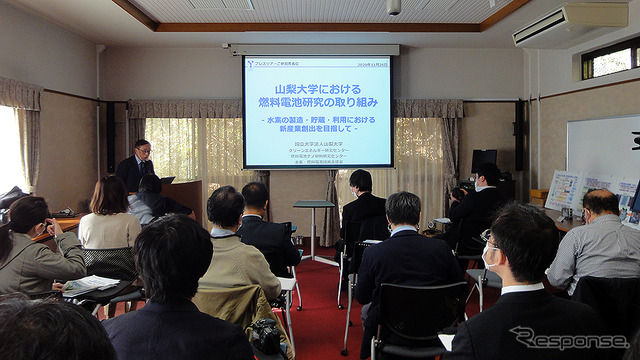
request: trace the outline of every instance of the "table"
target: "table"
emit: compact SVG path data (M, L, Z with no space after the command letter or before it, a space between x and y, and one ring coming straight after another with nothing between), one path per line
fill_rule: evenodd
M574 228L584 225L584 223L579 219L573 218L566 219L562 221L557 220L562 216L562 212L560 211L546 208L542 208L542 211L549 217L553 220L557 228L561 231L565 233L569 231Z
M295 203L292 207L305 208L311 208L311 255L302 257L302 261L310 258L313 261L323 262L324 263L335 266L339 266L339 264L334 261L320 257L315 255L315 243L316 233L315 212L316 208L328 208L336 206L329 201L323 200L300 200Z
M75 216L67 218L56 218L63 232L66 232L78 228L80 220L85 214L79 214ZM54 240L53 242L54 237L45 231L44 233L32 239L33 241L47 245L53 252L57 252L57 246Z
M291 321L291 314L290 310L292 305L292 292L296 285L297 280L294 278L287 278L277 277L281 285L281 290L285 292L285 306L283 310L286 315L286 319L289 338L293 352L295 353L295 349Z

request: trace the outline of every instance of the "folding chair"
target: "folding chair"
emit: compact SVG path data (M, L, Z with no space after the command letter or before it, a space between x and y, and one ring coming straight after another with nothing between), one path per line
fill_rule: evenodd
M359 237L361 221L348 221L345 225L342 251L339 260L339 277L337 297L338 309L345 309L341 303L342 282L345 272L348 272L353 256L353 249Z
M502 288L502 279L496 274L486 269L468 269L466 272L469 276L475 283L472 288L467 297L465 304L469 301L475 289L477 289L479 294L479 312L483 312L483 288L486 287L495 288L499 289ZM466 313L465 316L466 319Z
M438 286L409 286L383 283L381 287L379 308L380 322L377 335L371 342L371 359L375 360L382 353L408 358L422 359L442 355L446 350L438 338L438 333L449 327L457 326L464 308L464 299L467 288L466 281Z
M352 326L352 322L350 320L350 313L352 308L352 304L354 295L354 291L357 281L357 274L362 260L362 256L366 248L376 243L372 241L367 242L356 242L355 245L353 259L353 270L349 276L348 291L348 307L347 311L346 320L344 340L344 346L341 352L342 357L348 355L347 343L349 327Z
M571 298L572 300L581 302L590 305L600 316L604 325L605 335L624 335L629 342L633 339L640 329L640 278L601 278L589 276L581 277ZM619 359L623 357L624 349L619 349L615 348L611 350L612 358Z
M100 249L83 249L84 252L85 264L87 268L87 275L95 275L113 279L117 279L130 284L138 278L138 274L134 264L133 251L131 247L122 247L124 248ZM136 286L124 294L114 294L106 304L97 304L95 311L96 312L100 305L109 305L106 317L114 317L116 305L119 302L132 302L132 310L136 309L136 302L145 298L142 287ZM124 311L129 311L126 306Z
M345 266L349 267L348 260L353 257L353 247L356 245L348 246L350 244L355 244L356 241L375 240L385 240L389 238L390 234L388 227L388 223L386 215L382 214L364 218L359 222L349 222L345 231L345 247L340 262L340 280L338 292L338 308L341 309L345 308L340 304L340 297L342 289L342 278L344 274L344 268Z

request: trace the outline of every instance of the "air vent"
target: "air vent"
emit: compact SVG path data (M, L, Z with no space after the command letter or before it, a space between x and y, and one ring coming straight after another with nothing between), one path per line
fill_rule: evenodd
M251 0L188 0L189 2L195 10L218 10L222 9L235 10L254 10Z
M448 11L459 1L457 0L429 0L424 6L421 10L440 11Z

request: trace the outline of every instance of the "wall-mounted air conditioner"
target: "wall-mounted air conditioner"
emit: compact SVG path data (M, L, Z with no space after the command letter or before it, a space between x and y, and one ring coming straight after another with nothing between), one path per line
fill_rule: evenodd
M540 18L530 24L515 31L512 36L516 47L547 49L567 48L598 37L628 25L628 3L568 3Z

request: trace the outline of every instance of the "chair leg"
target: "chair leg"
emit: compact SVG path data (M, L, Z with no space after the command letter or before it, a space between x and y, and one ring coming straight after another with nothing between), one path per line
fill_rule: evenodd
M482 276L478 276L477 283L479 294L479 312L482 312L483 310L483 293Z
M369 359L374 360L375 360L377 356L375 355L377 355L375 349L376 351L376 341L375 337L371 339L371 358Z
M291 268L292 274L294 278L296 281L295 286L299 302L299 304L297 308L297 311L301 311L302 309L302 302L300 290L298 281L297 280L297 276L294 265Z
M338 308L342 309L344 308L340 301L342 289L342 281L344 273L344 269L345 249L343 249L343 253L340 255L339 274L338 292L337 295Z
M341 356L347 356L349 353L347 347L348 332L351 325L350 317L350 313L352 308L353 296L353 292L355 285L355 277L354 273L349 275L348 292L348 305L346 317L345 333L344 338L344 346L341 352Z

